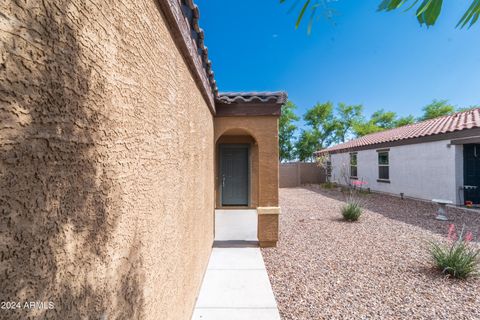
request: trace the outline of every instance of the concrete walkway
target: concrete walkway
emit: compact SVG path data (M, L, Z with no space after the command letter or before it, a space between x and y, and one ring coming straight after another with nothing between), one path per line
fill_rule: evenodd
M213 320L279 320L280 316L259 247L214 247L196 305L192 319Z
M258 221L257 210L253 209L225 210L217 209L215 212L215 241L258 241L257 236L257 225Z

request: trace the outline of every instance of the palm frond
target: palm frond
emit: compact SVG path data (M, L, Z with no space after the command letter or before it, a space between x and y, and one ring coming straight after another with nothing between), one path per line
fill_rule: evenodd
M419 23L428 27L434 25L437 21L442 11L443 5L443 0L382 0L376 9L379 11L389 12L400 8L407 4L409 5L404 11L409 11L418 5L416 12L416 16ZM310 34L314 20L317 13L317 9L319 5L319 0L295 0L289 11L293 11L300 1L303 1L303 5L300 11L295 24L297 30L305 16L306 11L310 9L311 13L308 28L308 32ZM463 28L468 25L469 28L479 20L480 16L480 0L471 0L472 2L467 10L457 24L457 27ZM280 3L286 3L288 0L279 0ZM320 1L325 6L325 0Z
M458 27L460 26L461 28L465 27L470 21L469 28L478 21L478 20L480 13L480 0L474 0L466 12L462 17L456 26Z

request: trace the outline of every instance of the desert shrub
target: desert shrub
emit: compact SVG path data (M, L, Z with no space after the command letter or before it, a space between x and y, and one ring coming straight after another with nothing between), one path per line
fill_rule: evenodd
M362 209L360 205L357 201L353 201L349 200L346 205L342 207L341 211L343 218L347 221L356 221L359 219L362 214Z
M362 197L368 196L372 193L368 190L370 189L355 189L351 192L353 193L357 196Z
M352 189L350 187L340 186L340 192L344 194L352 194Z
M327 189L332 189L336 187L336 184L332 182L328 181L322 184L321 185L322 188Z
M455 278L463 279L472 276L478 276L478 266L480 262L480 249L475 248L471 242L473 238L472 232L468 232L464 237L464 227L459 237L455 232L455 227L452 223L450 226L447 243L438 243L432 242L430 248L430 252L435 265L438 270Z

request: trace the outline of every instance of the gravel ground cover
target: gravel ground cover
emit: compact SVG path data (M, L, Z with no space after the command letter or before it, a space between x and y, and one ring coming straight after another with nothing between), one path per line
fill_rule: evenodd
M447 215L454 221L444 222L434 220L436 207L430 203L413 200L403 200L391 196L372 194L361 196L365 210L359 222L352 223L341 221L340 209L346 197L339 191L308 187L291 189L280 189L282 213L280 217L280 238L277 248L261 249L280 311L282 319L480 319L480 279L458 280L450 279L438 273L433 267L427 250L429 241L444 239L450 223L454 223L461 228L463 224L476 233L480 227L480 213L449 207Z

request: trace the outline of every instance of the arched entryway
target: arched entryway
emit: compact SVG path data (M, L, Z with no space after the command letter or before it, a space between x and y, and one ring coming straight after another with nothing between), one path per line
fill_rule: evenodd
M221 240L255 239L262 247L275 246L278 239L278 219L280 212L278 197L279 176L278 120L281 113L281 105L286 102L286 94L282 92L221 93L216 101L216 114L214 122L214 139L216 148L215 157L215 193L216 197L215 228L215 240L220 233L216 222L220 220L227 222L227 228L223 228L226 236ZM248 231L246 235L236 231Z
M225 131L216 141L216 176L215 180L216 188L216 204L217 208L230 208L234 207L251 208L256 208L258 205L258 185L259 165L258 144L255 138L251 133L244 129L238 128L233 128Z

